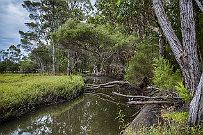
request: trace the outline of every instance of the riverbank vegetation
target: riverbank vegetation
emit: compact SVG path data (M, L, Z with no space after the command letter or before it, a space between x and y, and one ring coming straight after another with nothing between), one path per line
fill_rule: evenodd
M69 75L79 73L110 76L118 80L126 80L134 86L138 86L142 96L147 96L148 99L157 99L157 95L161 97L181 100L182 106L175 106L174 111L183 109L188 112L188 121L189 125L194 126L200 125L202 121L203 99L202 89L203 85L202 63L203 49L203 3L198 0L181 0L177 1L165 0L116 0L112 1L98 0L94 4L89 0L80 0L76 1L66 0L41 0L37 1L25 0L22 5L28 12L30 21L25 23L29 31L19 31L21 38L21 43L17 45L12 45L6 50L1 50L0 72L5 73L15 72L18 73L45 73L54 75L61 74L67 74ZM4 107L8 107L13 104L10 99L10 96L15 95L15 91L19 92L33 89L37 91L44 90L46 83L52 94L59 92L68 94L60 87L61 83L66 87L73 87L53 77L45 77L43 83L35 80L17 82L12 86L3 82L8 79L2 79L2 88L14 91L6 93L6 98L2 100ZM157 87L154 93L150 92L145 95L147 86ZM19 96L14 101L18 104L24 101L24 97ZM38 101L44 96L43 93L35 93ZM23 56L21 50L26 51L27 55ZM32 85L36 81L40 84L38 86ZM49 93L50 92L45 90L45 95ZM55 88L61 90L63 91L55 91ZM12 84L12 79L7 81ZM20 88L13 90L15 86ZM151 104L154 100L146 103ZM185 128L186 133L189 128ZM51 79L55 80L52 84Z
M37 75L5 74L1 74L0 77L0 83L1 81L0 90L0 121L5 119L19 116L27 112L44 105L70 100L76 97L82 93L82 89L84 85L82 77L78 76L45 76Z

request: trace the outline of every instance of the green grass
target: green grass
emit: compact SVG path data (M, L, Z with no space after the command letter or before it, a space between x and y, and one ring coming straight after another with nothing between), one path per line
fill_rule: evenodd
M203 128L201 127L190 127L184 124L172 123L168 125L167 125L153 126L148 128L144 128L139 130L136 135L202 135L203 133ZM125 135L134 135L131 128L131 130L127 131L127 134Z
M20 111L19 108L25 108L29 106L31 107L56 101L61 98L64 99L71 99L77 96L77 95L81 90L84 85L84 83L82 77L78 76L50 76L30 75L8 74L0 74L0 119L4 119L18 115L19 111Z

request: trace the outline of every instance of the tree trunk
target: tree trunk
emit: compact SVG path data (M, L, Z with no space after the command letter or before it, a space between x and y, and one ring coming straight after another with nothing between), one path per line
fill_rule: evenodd
M187 65L185 64L187 68L190 75L188 79L189 81L185 82L187 83L187 88L193 92L191 93L194 93L197 87L200 77L200 72L198 56L197 49L196 40L195 23L193 13L193 7L192 0L180 0L179 2L180 10L181 26L183 45L183 50L185 55L184 58L186 62L187 60Z
M165 36L168 41L171 48L180 67L183 75L184 77L185 85L188 90L190 90L191 94L193 95L195 91L196 91L195 95L190 105L189 122L189 123L194 124L195 124L200 121L200 118L203 107L203 103L199 101L203 100L201 97L202 95L201 89L203 85L203 76L202 74L201 81L200 79L200 65L198 58L196 39L195 27L195 23L193 13L193 9L192 0L180 0L180 11L182 34L183 44L182 46L180 42L171 26L171 25L168 19L164 10L162 0L153 0L153 6L160 25ZM200 82L198 86L199 79L200 81Z
M52 74L55 75L55 46L53 42L52 45Z
M189 116L189 120L188 120L190 124L195 125L193 124L198 124L200 122L200 118L203 113L203 99L202 95L203 96L202 92L203 88L203 73L202 73L200 81L196 91L194 97L191 102L190 105Z
M164 10L164 9L163 5L162 0L153 0L153 5L155 12L156 15L160 26L165 36L168 41L171 48L180 67L183 74L185 83L187 88L190 88L190 72L187 70L189 70L185 53L184 54L183 49L181 43L175 33L172 27Z
M172 27L168 19L164 10L163 5L161 0L153 0L153 5L159 24L160 25L163 32L169 43L178 63L182 63L180 61L181 56L183 55L182 52L182 47L180 42L173 29L172 28Z

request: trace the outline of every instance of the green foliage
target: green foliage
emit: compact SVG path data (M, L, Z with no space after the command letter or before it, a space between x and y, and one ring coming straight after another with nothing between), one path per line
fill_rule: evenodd
M75 20L71 19L68 19L65 24L55 32L52 35L54 42L63 44L64 42L66 43L70 43L72 44L78 42L78 46L82 44L84 45L87 44L92 45L89 47L98 46L99 44L100 48L106 47L110 46L108 47L114 46L115 48L119 46L132 46L132 42L133 44L136 38L132 35L126 35L120 32L119 30L115 29L109 25L98 25L85 23L81 23Z
M37 67L36 64L35 64L30 60L22 60L24 61L20 61L20 70L24 73L29 73L36 72Z
M153 62L153 58L154 58L158 57L158 53L153 40L146 39L146 41L141 43L142 44L136 45L138 46L135 52L135 54L129 62L126 73L125 78L127 80L133 84L134 85L136 85L142 81L143 77L145 77L152 78L153 76L153 65L152 67Z
M90 69L96 65L102 65L99 67L106 68L110 66L111 62L114 62L113 58L116 54L117 59L119 59L121 64L125 65L127 63L127 59L124 55L131 51L134 46L135 41L137 40L136 36L123 34L120 30L119 28L115 29L109 25L98 25L86 23L83 23L69 18L63 26L53 33L52 32L52 36L54 43L58 44L69 51L69 57L71 57L70 51L72 53L76 52L78 57L81 62L80 63L84 66L79 69L83 69L87 70ZM72 54L72 58L69 58L70 61L70 66L75 64L71 64L75 62L74 58L77 59L74 54Z
M0 63L0 73L9 72L17 72L19 69L19 64L8 59L5 60L1 62Z
M169 61L163 58L157 58L159 59L154 59L154 65L153 63L154 69L154 74L153 81L155 85L163 90L176 90L179 95L183 100L187 102L190 101L192 97L191 96L189 92L185 87L182 80L180 71L179 70L173 71L173 67L169 62Z
M188 102L192 99L192 95L191 97L189 90L187 90L183 84L182 80L181 82L177 82L176 86L175 87L175 88L179 95L184 101Z
M97 6L98 12L102 18L106 18L101 22L105 23L109 23L113 26L118 26L116 25L122 26L120 25L124 26L126 34L127 33L131 33L131 34L138 31L144 31L138 34L141 36L148 32L149 28L152 24L155 16L151 15L152 13L151 1L149 0L135 0L137 1L129 0L113 0L109 1L105 0L98 0L97 2ZM147 21L148 23L145 22Z
M119 129L123 130L128 126L124 123L124 119L125 115L122 110L119 110L119 111L117 115L119 115L115 118L118 119L119 123L120 123L119 128Z
M163 118L168 120L172 120L178 123L186 123L188 118L188 112L173 112L169 113L163 113L162 116Z
M181 76L181 74L179 70L178 70L174 72L173 70L173 66L170 65L169 61L163 58L157 58L159 59L154 59L154 65L153 63L154 70L154 74L153 81L156 86L164 90L176 89L175 88L175 87L177 84L177 82L181 82L182 81Z
M82 77L78 76L46 76L30 75L26 75L2 74L4 75L0 75L0 84L1 82L0 89L0 117L9 117L17 114L15 114L18 109L19 108L27 105L31 105L42 104L46 102L54 101L60 97L62 97L66 99L73 97L80 91L84 85L84 83Z

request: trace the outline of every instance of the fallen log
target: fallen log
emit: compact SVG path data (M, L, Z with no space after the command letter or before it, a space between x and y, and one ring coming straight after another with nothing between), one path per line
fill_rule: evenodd
M119 96L128 98L132 98L145 99L154 99L159 100L157 99L166 100L181 100L181 98L179 97L175 97L161 96L156 96L152 97L148 96L141 96L127 95L115 92L112 92L113 94Z
M95 90L101 88L110 88L114 87L118 85L130 85L128 81L114 81L110 82L102 84L95 85L94 83L94 85L90 84L86 84L85 87L85 89L91 90Z
M170 104L175 102L169 101L128 101L130 102L126 102L130 105L140 105L153 104Z

